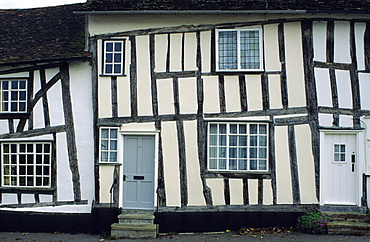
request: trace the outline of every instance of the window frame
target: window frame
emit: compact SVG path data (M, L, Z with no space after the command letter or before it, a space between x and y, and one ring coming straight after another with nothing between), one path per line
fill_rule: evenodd
M99 132L99 163L107 164L111 164L118 163L119 161L119 153L118 155L119 148L118 150L119 144L119 128L117 127L100 127ZM108 138L103 138L102 133L103 129L107 129L108 131ZM103 139L104 141L106 140L108 144L108 149L104 150L102 148ZM107 152L108 154L107 161L103 161L102 153L104 152ZM110 149L111 147L111 141L116 141L116 149ZM116 138L111 138L111 130L116 130ZM116 158L114 161L110 161L111 156L112 152L116 154Z
M102 45L102 69L101 74L104 76L125 76L125 65L126 43L126 39L124 38L122 39L107 39L103 40ZM116 62L116 63L120 63L121 67L119 74L114 72L114 67L112 67L112 71L111 73L107 73L107 69L106 68L108 64L110 64L114 65L114 61L112 58L112 62L107 62L107 44L110 43L117 43L121 43L121 51L117 51L115 52L113 49L112 53L114 57L114 53L120 53L121 54L121 58L120 62Z
M233 121L211 121L207 123L207 143L206 148L207 170L208 172L225 173L251 173L255 174L268 173L270 172L269 149L270 142L269 129L269 122L255 122ZM229 149L233 147L238 148L243 147L248 149L248 155L250 150L250 125L257 124L257 128L259 131L259 125L266 125L266 134L260 134L258 130L258 134L251 134L253 135L262 136L266 136L266 146L261 146L259 145L251 147L259 149L260 148L266 148L266 157L264 158L266 161L266 169L258 169L254 170L250 169L250 163L251 157L247 156L247 165L248 169L245 170L241 169L230 169L230 159L240 160L243 159L239 157L235 158L229 157ZM210 128L211 124L217 124L219 128L219 124L226 124L226 146L226 169L214 168L210 168L210 160L215 157L210 157L210 147L220 147L220 145L212 146L210 144ZM230 134L230 126L231 124L241 125L247 125L247 133L243 135L247 136L247 146L229 146L229 137L235 135L240 136L240 133L236 134ZM256 157L255 160L264 160L260 157ZM259 137L256 142L259 143ZM218 155L215 159L219 159ZM257 162L258 167L259 162ZM219 136L219 133L216 134Z
M8 115L16 115L16 116L28 114L29 110L29 88L30 82L29 78L25 77L12 77L10 78L0 78L0 114L1 116ZM17 87L18 88L12 88L12 83L13 81L17 81L19 82L24 81L25 83L24 88L20 88L20 84L18 82ZM6 90L3 89L3 82L6 82L4 81L8 81L8 89ZM12 111L12 106L11 108L12 103L16 103L17 105L17 109L16 111ZM19 109L19 105L20 103L24 103L24 111L20 111ZM17 96L16 100L11 100L12 98L12 92L16 92ZM8 110L7 111L3 111L2 105L8 104L7 105ZM2 96L3 97L6 92L8 96L8 100L2 100ZM20 92L25 92L25 94L24 101L21 97Z
M50 141L22 141L18 142L14 141L4 141L6 142L1 142L0 146L1 158L0 156L1 170L1 188L4 189L53 189L54 169L54 142ZM33 185L27 185L28 181L27 177L31 177L33 181ZM42 145L42 152L37 152L37 145ZM31 152L26 150L28 145L32 145L33 149ZM9 144L9 151L7 152L4 151L4 146ZM9 174L5 174L5 166L9 166ZM5 155L9 155L9 159L8 163L5 163ZM16 185L12 185L12 177L16 178ZM11 146L16 145L16 152L12 152ZM45 145L49 145L49 151L45 153ZM16 162L12 164L12 156L16 156ZM28 158L31 154L33 158L30 161L34 163L29 163ZM38 162L37 155L41 155L41 163ZM16 174L12 174L12 165L16 170ZM49 157L48 163L44 162L47 154ZM37 185L37 178L39 178L42 185ZM20 146L25 145L24 151L22 153ZM23 176L25 185L21 185L21 180ZM37 167L40 167L41 171L41 174L38 174ZM22 162L20 156L24 154L24 162ZM33 175L28 174L31 166ZM44 186L45 182L44 178L47 178L48 184ZM7 185L6 181L6 176L10 179ZM45 174L46 168L47 168L47 174ZM23 166L24 171L21 170Z
M239 72L237 71L244 72L259 72L263 71L264 66L263 59L263 34L262 27L252 27L248 28L244 28L226 29L216 29L215 32L215 71L218 72ZM258 50L259 56L259 68L241 68L241 61L240 52L241 48L240 39L240 33L243 31L258 31L259 35L259 52ZM237 33L237 68L235 69L220 69L220 59L219 52L220 54L219 45L219 36L220 32L226 32L229 31L236 31Z

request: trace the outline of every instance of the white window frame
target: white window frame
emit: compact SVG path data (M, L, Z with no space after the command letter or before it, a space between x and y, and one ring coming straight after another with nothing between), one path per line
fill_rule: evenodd
M207 132L207 167L209 171L236 172L246 172L251 173L268 172L269 170L269 124L262 122L209 122ZM217 138L217 145L212 145L210 138L211 138L211 124L217 124L219 129L220 124L226 124L226 133L222 135L226 135L226 145L219 145L219 138ZM226 160L226 168L224 169L219 167L219 162L217 161L217 168L211 168L211 159L217 160L219 158L219 153L217 154L217 158L211 157L210 148L218 148L222 147L226 147L226 158L221 158ZM251 125L257 125L258 134L253 134L251 135L259 137L264 135L266 144L263 146L259 145L260 138L257 138L257 146L251 146L250 143L250 135L251 137L250 128ZM230 136L247 136L247 146L230 146ZM229 153L231 148L247 148L247 158L240 158L239 152L237 158L233 157L229 157ZM247 160L247 169L239 169L239 162L237 162L237 169L230 169L230 160ZM239 130L239 125L246 125L247 129L245 134L235 133L230 133L230 125L234 125L232 124L236 124ZM259 165L259 161L266 161L265 168L267 169L252 169L250 164L251 160L257 160L257 168ZM250 148L254 148L258 150L257 157L255 158L250 157ZM259 129L259 125L266 125L266 133L264 134L260 133ZM260 148L264 149L266 153L264 158L259 156ZM218 132L217 135L221 135Z
M253 27L255 28L251 28L229 29L216 29L216 46L215 44L216 52L216 71L221 72L227 72L244 71L248 72L257 71L263 71L263 43L262 28ZM241 59L240 52L241 54L240 39L240 33L243 31L257 31L259 34L259 68L251 69L253 68L247 69L245 69L241 68ZM235 69L220 69L219 66L220 62L219 53L219 33L222 32L226 32L228 31L233 31L237 32L237 68Z
M102 127L100 128L99 151L99 163L115 163L119 162L118 148L119 142L119 129L116 127ZM116 137L114 138L111 137L111 130L115 130L116 132ZM108 130L108 137L104 137L103 134L103 130ZM103 155L101 154L106 153L107 153L107 158L105 159ZM112 150L112 142L115 143L115 149L113 148ZM112 160L113 154L115 154L116 158ZM107 146L106 149L102 147L106 146Z
M124 39L120 39L118 40L104 40L103 43L103 64L102 69L103 67L103 75L117 76L121 76L124 75L125 67L125 61L124 63L125 57L125 44L126 40ZM116 51L113 46L113 51L107 51L107 44L111 44L115 45L117 43L121 44L121 49L120 51ZM119 62L115 62L114 59L114 54L118 54L116 53L121 54L121 59L120 57ZM121 72L115 72L114 64L119 65L121 66L120 71ZM107 57L108 54L112 54L112 60L108 62ZM107 66L108 65L112 65L112 71L108 73Z
M1 186L4 187L29 188L51 188L52 180L52 154L53 146L51 142L3 142L1 145ZM41 152L36 151L40 146L41 144ZM32 147L31 151L28 150L28 146ZM44 148L48 146L48 151ZM8 145L8 149L4 148ZM21 146L25 147L22 150ZM15 148L15 151L11 150Z
M27 113L28 107L28 79L16 78L10 78L8 79L0 79L0 113ZM13 83L17 83L17 87L13 89ZM21 87L21 82L25 83L24 84L24 88ZM24 105L23 110L20 110L21 105ZM7 83L7 88L5 87L5 83ZM13 109L14 105L16 107L14 111Z
M347 147L345 143L336 143L334 144L333 145L333 161L331 162L336 163L346 163L347 161ZM335 150L335 146L339 146L339 150L337 153ZM339 155L339 160L336 160L335 157L336 154ZM344 146L344 151L345 152L341 151L341 147ZM342 155L344 155L344 160L342 160Z

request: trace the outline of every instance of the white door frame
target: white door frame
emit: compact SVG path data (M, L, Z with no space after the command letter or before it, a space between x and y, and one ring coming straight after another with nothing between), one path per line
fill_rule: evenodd
M325 157L325 151L328 149L332 150L332 147L325 147L325 141L326 135L333 135L337 134L337 135L341 134L346 135L355 135L356 143L357 147L356 148L356 160L357 164L356 166L357 172L356 170L357 175L355 183L356 185L356 206L361 206L362 186L362 175L365 170L366 159L365 161L365 141L364 130L335 130L321 129L320 132L320 202L319 200L320 205L324 205L325 195L325 175L324 166L323 162Z
M122 209L123 203L123 166L125 165L124 158L124 137L127 136L154 136L154 182L154 200L153 198L154 204L154 210L157 206L157 198L158 176L158 149L159 131L119 131L120 135L119 140L120 138L119 150L121 150L122 151L117 154L121 156L119 157L122 162L122 166L120 166L120 173L119 177L120 181L119 192L120 190L119 203L119 207L121 207Z

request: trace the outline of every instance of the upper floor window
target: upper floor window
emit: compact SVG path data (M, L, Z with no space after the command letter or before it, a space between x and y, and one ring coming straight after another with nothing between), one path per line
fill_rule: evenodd
M100 162L117 162L118 142L118 129L116 128L101 128L100 133Z
M103 74L106 75L124 75L124 46L125 40L109 40L105 41L104 42L104 55Z
M0 112L27 112L27 80L11 79L3 79L5 80L0 80Z
M230 29L228 30L217 30L216 35L217 43L216 48L217 58L217 62L216 67L217 71L257 71L262 69L262 42L261 29Z
M208 170L229 171L268 171L268 128L267 124L261 123L209 123L208 128Z
M1 173L2 180L1 185L4 187L16 187L51 188L51 164L52 144L48 142L22 143L1 143Z

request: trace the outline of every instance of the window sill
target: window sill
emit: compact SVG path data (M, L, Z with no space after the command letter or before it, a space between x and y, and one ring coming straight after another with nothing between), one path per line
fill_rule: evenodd
M264 70L263 69L259 69L257 70L218 70L214 71L215 74L219 74L232 75L237 73L241 73L256 74L260 74L264 72Z
M122 164L118 162L99 162L97 163L96 164L96 165L103 166L121 166Z
M23 193L36 193L49 194L53 194L56 189L57 188L49 188L31 187L0 187L0 191L3 193L12 193L19 192L19 191Z
M208 178L237 178L256 179L271 179L271 173L267 171L206 171L205 173L205 177Z
M99 77L127 77L127 74L121 74L117 75L111 74L99 74Z

